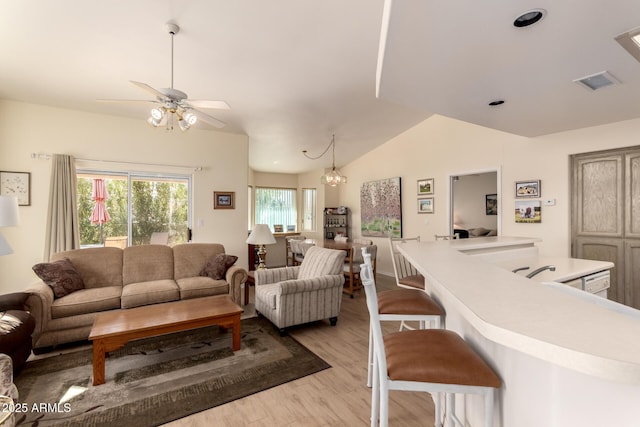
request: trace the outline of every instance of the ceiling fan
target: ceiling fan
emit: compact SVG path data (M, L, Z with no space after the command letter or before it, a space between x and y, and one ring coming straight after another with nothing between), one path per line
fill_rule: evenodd
M229 105L223 101L201 100L189 100L187 94L173 87L173 70L174 66L173 43L174 36L179 32L180 28L176 23L166 23L165 28L171 37L171 88L156 89L144 83L133 81L131 83L155 96L155 100L97 100L102 102L147 103L157 104L151 110L151 114L147 121L153 127L165 126L167 131L173 130L175 118L180 129L186 131L199 120L215 127L220 128L224 127L225 123L197 109L230 109Z

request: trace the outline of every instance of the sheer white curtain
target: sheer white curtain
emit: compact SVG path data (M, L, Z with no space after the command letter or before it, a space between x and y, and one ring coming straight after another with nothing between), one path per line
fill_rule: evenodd
M67 155L53 154L51 161L51 177L44 256L44 261L49 261L51 254L80 247L79 228L77 205L77 191L75 161L72 156Z
M274 188L266 188L258 187L255 191L255 224L268 224L273 231L273 225L278 224L283 225L286 231L287 225L297 225L296 195L296 189Z

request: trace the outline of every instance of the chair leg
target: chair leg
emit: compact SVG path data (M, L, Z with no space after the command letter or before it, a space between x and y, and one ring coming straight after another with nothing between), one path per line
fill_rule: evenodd
M433 393L432 392L432 397L434 404L434 427L443 427L442 411L441 402L442 393L437 392Z
M485 427L493 427L493 422L494 400L494 395L495 391L492 387L486 391L484 398L485 408L484 407L485 415L484 413L485 421Z
M371 427L376 427L378 424L379 416L380 394L379 390L380 384L380 380L377 365L377 359L374 353L374 357L372 367L373 376L372 378L373 382L372 386L371 403L371 424L370 422Z

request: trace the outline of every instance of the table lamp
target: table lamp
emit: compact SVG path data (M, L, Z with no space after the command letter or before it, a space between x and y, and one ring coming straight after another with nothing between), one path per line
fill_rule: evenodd
M267 224L256 224L253 229L246 241L246 243L258 246L258 252L259 264L257 268L258 270L266 269L265 261L266 253L265 245L270 244L275 244L276 241Z
M4 227L17 226L19 223L18 198L14 196L0 196L0 227ZM0 255L8 255L14 252L8 243L0 233Z

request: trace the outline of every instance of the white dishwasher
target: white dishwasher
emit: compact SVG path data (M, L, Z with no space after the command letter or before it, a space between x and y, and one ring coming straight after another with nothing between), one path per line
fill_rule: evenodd
M607 298L607 290L610 286L610 271L608 270L588 275L562 283L569 286L606 298Z

